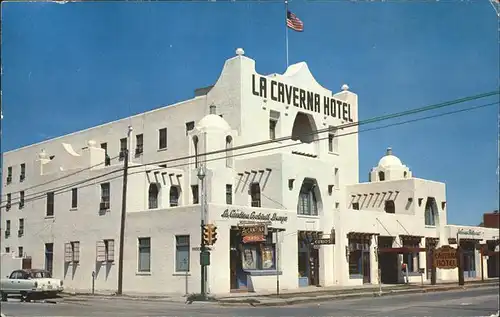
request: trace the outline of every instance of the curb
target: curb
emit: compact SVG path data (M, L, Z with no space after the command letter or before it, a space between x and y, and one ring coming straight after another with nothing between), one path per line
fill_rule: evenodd
M294 305L303 303L326 302L324 301L334 300L351 299L367 297L394 296L399 296L409 294L420 294L438 292L442 292L465 289L472 289L476 288L498 286L498 283L493 283L486 285L480 285L458 286L459 285L444 287L440 287L424 289L414 289L391 291L382 292L382 294L375 292L368 292L348 294L325 295L314 297L287 300L271 302L259 302L256 299L253 303L247 302L219 302L219 306L253 306L255 307L260 306L265 307Z

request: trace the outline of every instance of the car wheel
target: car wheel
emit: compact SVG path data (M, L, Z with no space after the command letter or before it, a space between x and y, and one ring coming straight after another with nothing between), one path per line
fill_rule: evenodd
M2 292L0 292L1 297L1 301L5 301L3 302L7 301L8 295L6 293Z
M21 292L21 302L29 302L29 294L26 292Z

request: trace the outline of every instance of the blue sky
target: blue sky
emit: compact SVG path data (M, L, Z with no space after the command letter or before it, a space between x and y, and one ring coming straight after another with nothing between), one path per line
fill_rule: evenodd
M256 60L257 72L264 74L285 71L284 3L239 1L235 2L152 2L140 3L124 2L55 4L51 3L2 3L2 41L3 147L5 151L121 118L193 97L193 89L214 84L226 59L234 56L235 47L243 47L247 55ZM305 33L290 32L290 63L306 61L313 74L322 85L336 92L346 82L359 96L360 118L364 119L495 90L498 86L499 69L498 20L488 1L393 2L305 1L290 1L289 8L305 22ZM497 208L496 159L497 107L483 109L360 134L360 178L365 181L371 167L375 166L389 145L416 176L447 183L448 217L450 223L477 224L481 222L482 213ZM463 105L478 105L499 100L495 97L468 103Z

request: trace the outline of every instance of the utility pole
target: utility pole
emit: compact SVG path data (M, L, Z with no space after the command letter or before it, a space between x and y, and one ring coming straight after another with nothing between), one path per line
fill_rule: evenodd
M122 295L123 283L123 272L124 250L124 241L126 217L127 186L128 182L128 175L129 153L129 143L127 139L127 147L124 151L124 165L123 178L122 201L121 217L120 226L119 251L118 274L118 284L117 295ZM132 130L132 126L128 126L128 131L127 138L131 138L130 137Z

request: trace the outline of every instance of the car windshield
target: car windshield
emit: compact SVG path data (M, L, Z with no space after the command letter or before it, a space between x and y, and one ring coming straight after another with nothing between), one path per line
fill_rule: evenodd
M51 276L49 272L45 271L34 271L36 272L32 272L31 276L33 277L31 278L51 278Z

